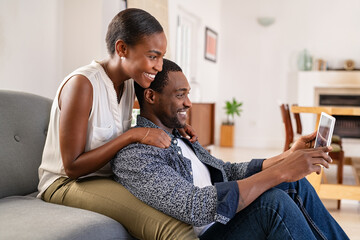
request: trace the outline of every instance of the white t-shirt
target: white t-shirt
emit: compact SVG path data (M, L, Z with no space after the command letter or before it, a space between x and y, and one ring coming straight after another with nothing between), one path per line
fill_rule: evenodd
M178 139L178 143L177 145L181 148L183 156L191 160L192 173L193 177L193 181L194 185L200 188L201 188L212 185L211 180L210 173L208 169L205 164L202 163L198 158L194 152L182 139ZM193 227L196 235L199 236L209 228L213 223L204 226L198 227Z
M134 83L132 79L125 81L124 88L120 103L118 102L113 83L107 75L101 65L94 60L90 65L85 66L78 69L73 72L64 79L57 91L56 96L53 102L51 110L47 136L42 157L42 162L39 168L39 183L38 188L39 192L38 197L40 197L47 188L58 178L66 175L63 164L60 150L59 135L59 127L60 111L58 101L60 91L65 83L74 75L82 75L86 77L92 85L93 91L93 101L90 115L88 120L87 137L85 148L85 152L92 150L110 141L129 129L131 124L132 112L132 108L134 101ZM104 167L97 171L84 177L93 176L110 176L112 173L109 162Z

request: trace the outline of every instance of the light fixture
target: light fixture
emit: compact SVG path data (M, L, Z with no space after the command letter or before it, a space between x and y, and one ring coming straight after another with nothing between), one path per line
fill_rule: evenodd
M273 17L259 17L258 19L257 17L257 22L262 26L267 27L271 25L275 22L275 18Z

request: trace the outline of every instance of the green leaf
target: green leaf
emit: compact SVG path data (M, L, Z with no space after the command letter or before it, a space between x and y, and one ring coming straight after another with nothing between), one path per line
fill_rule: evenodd
M225 105L224 109L226 110L226 114L227 114L229 118L231 116L233 119L236 113L237 116L240 116L240 114L242 111L242 109L241 108L243 103L241 102L236 102L238 101L234 98L233 97L232 101L225 101Z

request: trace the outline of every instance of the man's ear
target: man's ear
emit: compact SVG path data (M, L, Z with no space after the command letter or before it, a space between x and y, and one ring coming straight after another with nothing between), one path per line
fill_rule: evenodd
M156 95L154 90L149 88L148 88L144 90L144 101L148 102L149 104L153 104L155 103Z
M127 51L128 51L128 47L124 41L120 39L116 41L115 46L115 50L116 54L120 57L126 57Z

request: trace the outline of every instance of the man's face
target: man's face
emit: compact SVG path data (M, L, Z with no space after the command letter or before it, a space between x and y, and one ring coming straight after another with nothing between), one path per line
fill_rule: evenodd
M188 97L189 92L190 88L189 84L185 76L182 72L168 72L168 82L161 93L155 92L157 101L154 107L156 116L160 121L163 126L170 131L174 128L181 128L185 126L187 117L187 111L191 108L192 104Z

